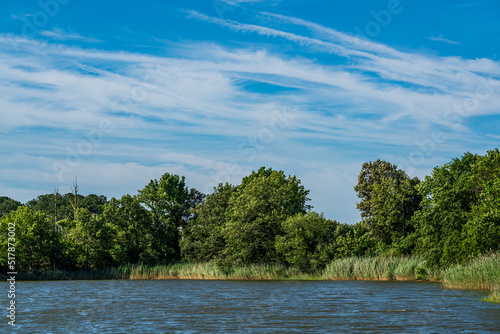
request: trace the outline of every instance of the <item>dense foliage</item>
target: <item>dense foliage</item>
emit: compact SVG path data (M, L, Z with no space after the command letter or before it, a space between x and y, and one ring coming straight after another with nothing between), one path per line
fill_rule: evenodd
M419 243L418 250L424 253L431 263L444 264L454 262L464 262L475 256L500 248L500 153L497 149L489 152L484 156L475 155L468 153L443 166L434 168L431 176L427 176L419 187L419 192L423 199L420 210L414 215L414 220L418 227L418 237Z
M479 255L500 250L500 153L497 148L483 156L467 153L442 166L437 167L424 180L412 179L396 165L380 160L363 164L355 190L360 200L357 205L363 219L351 225L331 220L316 212L307 204L309 192L295 176L287 176L284 172L262 167L244 178L240 185L220 184L208 196L187 187L184 177L167 173L156 180L152 180L136 194L108 200L104 196L79 194L76 180L71 193L63 195L57 192L38 196L24 205L7 197L0 197L0 246L4 255L8 248L8 225L16 227L16 266L24 271L58 269L79 269L94 270L131 264L166 265L181 262L198 263L212 262L225 272L230 272L233 266L254 264L284 266L306 273L325 269L331 261L358 256L419 255L429 267L466 262ZM7 257L2 255L0 262L2 269L7 269Z

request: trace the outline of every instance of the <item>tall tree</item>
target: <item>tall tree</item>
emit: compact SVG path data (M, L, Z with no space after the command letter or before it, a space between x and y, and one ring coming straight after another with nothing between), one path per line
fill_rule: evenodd
M226 226L224 230L227 245L225 251L227 258L230 262L251 263L259 262L270 263L278 261L275 246L275 238L282 233L282 222L289 217L299 213L303 214L311 207L306 205L308 192L295 176L286 176L283 171L277 171L263 167L244 178L237 191L232 194L226 213Z
M419 185L419 192L423 199L421 205L423 209L417 212L415 218L419 235L419 249L426 254L429 264L444 264L457 261L465 261L468 251L461 246L464 239L462 231L470 216L470 212L477 202L478 193L471 190L469 182L474 175L474 165L478 160L480 156L469 153L465 153L461 158L456 158L451 162L433 169L431 176L426 176L425 180Z
M142 206L137 198L129 195L125 195L119 200L112 198L110 202L106 204L102 217L111 227L114 231L113 235L115 239L114 243L113 256L117 263L129 263L133 264L140 263L149 263L154 262L154 258L150 255L151 241L154 232L151 228L151 221L147 210Z
M54 187L53 197L54 205L54 227L57 232L57 222L58 218L57 207L57 202L60 196L58 187Z
M17 210L22 205L21 203L10 198L9 197L1 196L0 199L0 218L1 218L6 215L13 211Z
M416 187L419 182L418 178L410 179L403 171L398 179L383 177L380 182L372 185L372 203L371 208L373 216L371 227L374 235L374 239L384 245L393 245L394 243L403 239L409 234L415 231L411 219L415 211L419 209L419 205L421 198L417 193Z
M363 221L370 230L374 239L378 244L378 249L384 249L390 246L397 241L406 237L408 233L413 232L413 227L410 222L414 213L419 207L420 198L416 191L416 187L419 182L418 178L410 179L404 171L397 168L397 166L382 160L378 160L374 162L364 163L358 178L358 183L354 188L360 200L356 207L360 210Z
M151 180L145 188L139 191L138 198L149 210L154 231L153 238L153 251L158 262L167 263L180 259L180 248L179 243L181 230L186 224L185 216L188 216L190 193L185 183L185 178L166 173L160 179Z
M15 229L15 254L16 270L22 271L52 269L57 260L59 247L59 236L55 232L51 222L45 214L36 212L25 206L22 206L0 221L0 225L2 233L0 233L0 242L3 252L7 251L8 237L8 227ZM7 258L5 255L0 258L0 263L5 267Z
M62 240L65 245L66 251L66 265L72 267L83 269L102 269L113 265L112 253L113 245L113 231L110 225L101 217L88 211L86 208L78 208L76 212L76 220L67 219L57 222L62 228Z
M477 201L472 208L470 213L470 217L463 230L463 235L467 236L463 248L469 250L468 254L473 256L500 249L500 153L499 148L489 151L474 164L473 172L471 175L467 184L467 190L473 194Z
M194 218L192 219L183 231L183 237L181 241L181 252L184 260L190 262L201 262L215 260L220 256L225 247L225 242L223 230L226 222L225 214L231 197L238 188L227 183L223 184L221 183L215 188L213 193L207 196L204 202L193 213Z
M185 214L183 218L184 220L184 225L188 225L190 221L191 220L196 218L198 210L195 210L198 208L202 205L205 199L206 195L197 190L198 189L191 188L185 205Z

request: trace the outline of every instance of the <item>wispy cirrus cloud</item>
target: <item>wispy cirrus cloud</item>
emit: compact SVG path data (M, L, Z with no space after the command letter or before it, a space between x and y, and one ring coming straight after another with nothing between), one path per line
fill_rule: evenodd
M375 100L382 100L402 107L400 114L449 126L458 126L445 120L444 114L451 106L462 103L464 99L472 98L475 92L488 77L489 86L500 86L500 63L487 59L468 60L455 57L439 57L413 53L401 52L384 45L342 33L305 20L267 13L262 14L284 21L309 28L315 36L304 36L264 26L243 23L211 17L192 11L188 14L194 18L226 27L234 31L250 32L269 37L279 37L307 48L312 48L317 52L326 52L356 60L347 67L342 65L324 67L330 69L336 68L325 80L331 83L338 77L340 86L348 91L347 86L351 86L351 90L361 96L365 95ZM481 111L475 110L473 112L497 113L498 93L481 105ZM366 73L352 72L358 69ZM416 112L421 109L428 112ZM370 73L378 74L375 78Z
M83 36L72 31L67 31L59 28L55 28L51 30L44 30L40 31L40 35L50 38L57 41L65 41L72 40L84 42L89 43L100 43L104 41L91 37Z
M219 1L235 6L235 5L250 4L258 4L275 5L284 0L219 0Z
M436 36L428 37L429 40L440 42L449 43L447 44L461 45L461 43L456 41L451 40L443 37L443 35L438 35L440 36Z
M446 133L448 139L435 151L460 153L466 141L482 145L496 136L484 138L466 123L469 118L500 115L500 63L494 60L436 56L421 52L401 51L394 47L354 36L304 19L264 12L253 18L252 23L213 17L197 11L187 11L187 16L199 24L217 25L235 33L235 37L253 35L259 38L259 44L230 44L219 41L195 41L165 42L165 52L153 55L133 52L67 46L63 42L71 40L95 43L99 41L62 29L41 32L51 43L0 34L0 112L2 116L0 139L7 143L1 157L0 182L2 189L15 189L14 183L27 183L38 176L40 182L31 192L43 193L43 185L50 190L60 182L53 170L53 163L67 164L71 152L76 151L89 132L98 129L100 120L109 120L114 127L64 178L63 183L70 185L75 175L93 191L114 196L134 191L166 171L185 175L194 187L206 192L219 181L237 182L251 170L266 165L302 177L318 211L330 211L333 203L356 206L352 187L356 181L356 171L364 160L375 156L394 162L414 147L416 134L428 139L436 129ZM272 116L277 110L295 121L271 131ZM269 46L271 41L280 46L293 46L301 51L300 57ZM213 176L225 170L237 171L224 180ZM440 163L438 155L428 159L422 169ZM353 222L352 214L331 217ZM467 105L468 101L476 101L479 105ZM262 129L269 137L262 139Z

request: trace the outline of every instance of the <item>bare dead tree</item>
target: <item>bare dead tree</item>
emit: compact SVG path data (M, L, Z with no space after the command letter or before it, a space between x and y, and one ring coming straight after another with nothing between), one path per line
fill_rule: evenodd
M59 196L59 189L58 187L54 187L54 193L53 191L54 201L54 225L56 232L57 230L57 200Z
M73 199L70 197L66 195L73 209L73 219L76 219L76 212L80 204L78 196L79 187L78 186L77 179L75 176L75 180L71 189L71 194L73 195Z

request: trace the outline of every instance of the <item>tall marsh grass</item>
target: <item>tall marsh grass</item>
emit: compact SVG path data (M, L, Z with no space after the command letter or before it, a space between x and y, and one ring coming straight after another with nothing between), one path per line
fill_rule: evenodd
M311 275L305 274L293 268L290 268L283 265L257 264L233 268L231 272L225 272L219 269L215 263L205 263L193 264L179 263L177 264L152 266L140 265L131 265L105 269L101 270L77 270L73 271L65 270L37 271L32 271L19 273L16 277L17 280L24 281L65 280L98 280L121 279L201 279L224 280L265 280L288 279L312 279Z
M220 279L225 280L262 280L285 279L296 278L297 280L306 276L293 268L288 268L282 265L260 264L254 264L235 268L229 272L224 272L218 268L216 264L212 263L200 263L198 264L176 264L165 266L156 266L152 267L144 266L137 266L132 269L130 279L212 279L216 280Z
M490 253L492 254L483 255L465 265L458 264L450 267L444 270L442 283L444 288L463 289L470 289L491 290L491 294L482 300L485 301L495 303L500 303L500 253Z
M181 263L166 265L149 266L143 265L131 265L101 270L86 270L68 271L62 270L26 272L18 275L17 280L89 280L112 279L201 279L224 280L281 280L285 279L302 280L409 280L425 279L436 280L435 272L429 272L429 268L424 270L425 260L419 256L405 257L383 257L354 257L338 259L332 262L323 270L312 273L305 273L294 268L276 264L254 264L232 268L229 272L222 270L214 263L199 263L193 264Z
M349 257L336 260L327 265L324 271L323 275L326 279L335 280L418 280L422 279L429 280L435 280L439 278L439 270L434 270L426 267L426 263L422 256L391 256L387 257L381 256L375 257Z
M443 271L442 285L447 288L464 289L469 289L492 290L500 285L500 253L490 253L492 254L483 255L473 260L469 263L464 265L458 264L452 266Z
M17 274L16 279L22 281L34 281L57 280L96 280L119 279L129 279L132 266L128 265L129 266L122 266L114 268L109 268L101 270L74 270L76 271L64 270L36 271L21 272Z

